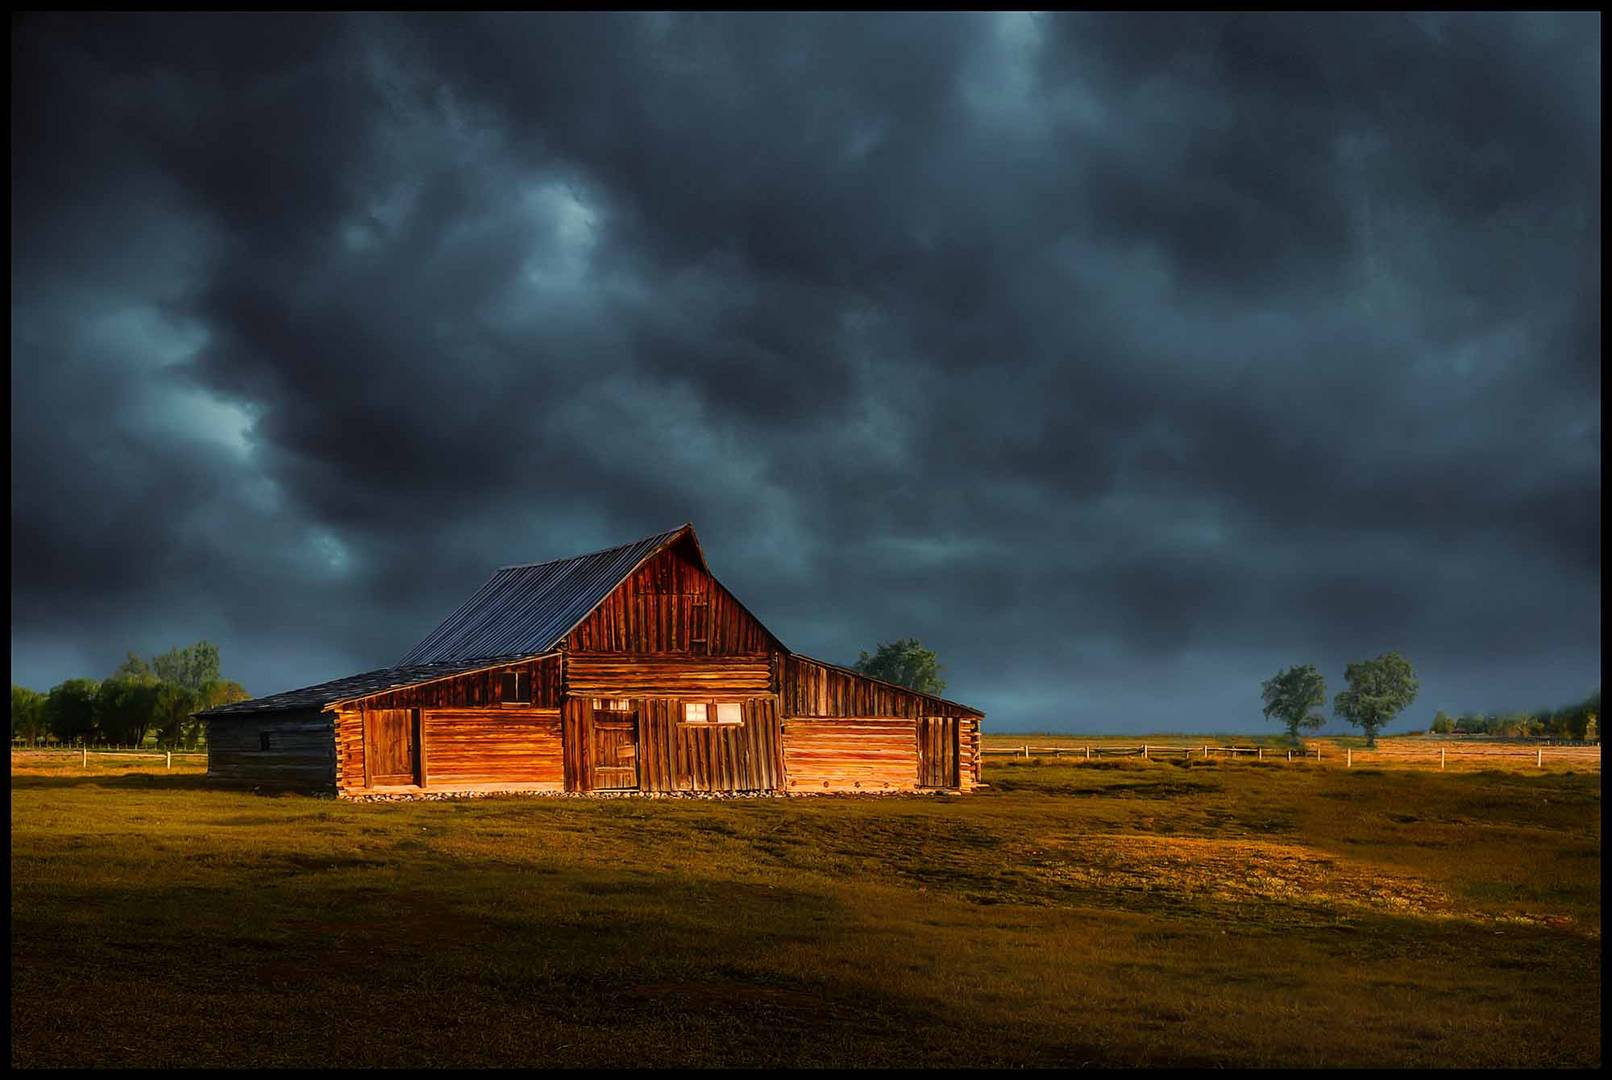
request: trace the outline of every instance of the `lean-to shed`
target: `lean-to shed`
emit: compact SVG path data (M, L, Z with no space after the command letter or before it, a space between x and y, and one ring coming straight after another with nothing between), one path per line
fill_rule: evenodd
M502 569L392 667L206 710L210 781L331 790L344 795L494 790L791 792L969 789L978 781L981 711L791 652L710 573L691 524L595 554Z

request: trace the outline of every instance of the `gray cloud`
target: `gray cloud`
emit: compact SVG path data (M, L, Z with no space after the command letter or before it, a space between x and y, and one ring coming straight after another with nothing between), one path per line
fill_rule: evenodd
M567 555L694 520L717 573L792 647L841 661L881 639L915 634L941 651L955 697L986 707L996 727L1227 728L1257 719L1257 681L1288 662L1315 661L1335 680L1347 661L1396 647L1423 672L1425 710L1531 706L1581 695L1600 679L1600 31L1599 16L675 16L27 17L13 31L13 678L38 686L206 634L252 691L266 692L391 662L498 565Z

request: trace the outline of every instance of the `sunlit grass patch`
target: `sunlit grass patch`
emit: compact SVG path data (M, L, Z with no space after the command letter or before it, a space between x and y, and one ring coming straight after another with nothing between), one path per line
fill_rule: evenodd
M1093 835L1065 848L1066 859L1047 868L1055 878L1082 889L1119 894L1137 893L1174 899L1234 905L1252 902L1288 904L1327 911L1368 910L1420 915L1451 914L1456 909L1448 893L1414 877L1298 845L1254 840L1235 840L1139 835Z

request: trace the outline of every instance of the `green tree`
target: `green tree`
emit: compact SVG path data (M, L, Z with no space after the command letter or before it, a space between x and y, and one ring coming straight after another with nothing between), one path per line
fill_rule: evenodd
M174 683L161 683L154 708L154 725L159 745L176 749L183 741L191 715L201 707L201 693Z
M11 694L11 722L13 738L23 740L27 745L34 746L48 733L45 718L45 695L26 687L12 683Z
M1455 722L1444 710L1438 710L1429 729L1432 733L1441 734L1449 734L1454 730Z
M927 694L940 694L946 685L940 674L941 669L935 652L923 647L916 638L879 643L871 657L865 650L853 666L856 671Z
M101 737L114 744L141 745L156 722L156 705L163 685L154 675L108 678L100 684L96 694L94 711L97 731Z
M216 646L204 640L182 649L174 648L152 660L151 668L159 679L198 691L209 682L220 679L220 656Z
M47 696L44 707L46 725L54 737L63 742L89 741L95 734L97 679L77 678L67 680L53 688Z
M193 706L181 724L181 737L186 748L194 749L205 734L205 723L190 714L217 706L247 700L250 696L239 683L230 680L214 679L204 684L195 694Z
M1418 683L1411 664L1396 652L1390 652L1374 659L1348 664L1345 674L1347 687L1334 698L1334 710L1342 718L1364 730L1368 747L1374 747L1377 730L1390 722L1414 701L1418 690Z
M1290 740L1297 745L1301 728L1316 730L1324 725L1325 717L1318 712L1326 703L1326 690L1324 678L1313 665L1294 665L1262 683L1263 712L1266 719L1278 719L1286 726Z
M1578 741L1594 738L1600 709L1600 695L1598 689L1582 702L1562 711L1560 715L1565 716L1564 732L1565 736Z
M111 675L111 679L144 678L151 677L155 674L149 662L133 651L129 651L125 659Z

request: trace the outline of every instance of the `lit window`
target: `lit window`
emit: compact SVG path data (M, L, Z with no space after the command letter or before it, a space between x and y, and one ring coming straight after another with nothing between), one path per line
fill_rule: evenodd
M713 725L742 726L743 720L741 703L735 702L710 703L706 702L685 702L683 706L683 724L688 725Z

